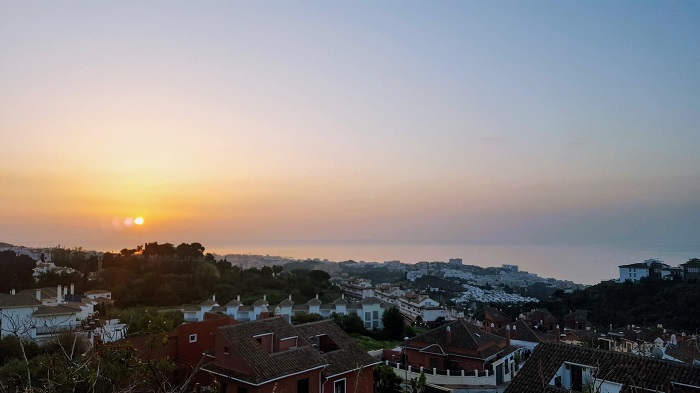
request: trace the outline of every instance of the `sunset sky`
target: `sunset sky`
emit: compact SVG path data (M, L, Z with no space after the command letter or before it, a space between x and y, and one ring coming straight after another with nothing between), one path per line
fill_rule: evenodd
M0 242L36 246L65 245L112 251L150 241L200 242L215 252L235 252L242 247L446 244L488 244L617 245L700 251L700 1L433 1L196 2L174 1L122 2L2 1L0 11ZM144 226L126 225L125 218L144 217Z

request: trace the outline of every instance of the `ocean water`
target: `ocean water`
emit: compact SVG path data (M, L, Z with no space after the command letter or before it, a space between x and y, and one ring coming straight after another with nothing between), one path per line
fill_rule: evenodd
M550 277L585 284L595 284L601 281L618 278L618 265L640 262L652 258L658 258L673 267L690 259L700 257L700 249L686 248L681 250L673 249L602 245L492 245L431 245L331 244L333 245L285 246L274 246L260 245L228 247L215 247L212 251L222 255L229 253L271 255L289 257L298 259L317 258L338 262L348 260L381 262L391 260L399 260L404 263L414 263L422 261L447 261L451 258L461 258L464 264L476 265L485 267L506 264L514 264L527 271L543 277Z

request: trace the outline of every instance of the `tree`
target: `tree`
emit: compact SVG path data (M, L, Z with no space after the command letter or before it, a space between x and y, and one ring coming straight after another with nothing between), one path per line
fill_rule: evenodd
M328 281L330 279L330 275L326 272L321 270L311 270L308 274L309 279L310 279L314 282L319 283Z
M403 339L404 327L404 320L403 316L400 312L397 307L392 307L392 308L385 310L382 316L382 322L384 326L384 329L389 335L392 339L399 340Z
M387 365L376 365L374 368L374 392L379 393L401 393L401 384L403 381L394 371L392 367Z
M332 313L332 317L335 323L343 329L346 333L351 334L355 333L364 334L366 333L366 329L362 320L358 315L353 313L344 315L340 315L336 313Z
M426 389L426 378L425 374L421 370L421 375L417 378L413 378L409 381L410 383L410 387L411 393L425 393Z
M291 320L293 324L299 324L313 322L320 321L324 319L320 314L313 313L309 313L301 312L303 313L298 313L292 316Z

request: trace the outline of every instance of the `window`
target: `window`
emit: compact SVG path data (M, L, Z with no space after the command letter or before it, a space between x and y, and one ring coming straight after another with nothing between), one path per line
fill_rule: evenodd
M309 378L305 378L297 381L297 392L295 393L309 393Z
M378 320L379 316L379 312L377 311L373 311L373 318L374 320Z
M224 346L223 351L223 352L225 355L229 355L229 348L228 346Z
M342 380L335 381L334 384L334 393L345 393L346 385L346 379L340 379Z
M371 312L365 312L365 321L371 321Z
M240 386L238 386L237 391L237 393L247 393L247 388Z
M196 343L197 341L197 334L193 334L189 335L189 343Z

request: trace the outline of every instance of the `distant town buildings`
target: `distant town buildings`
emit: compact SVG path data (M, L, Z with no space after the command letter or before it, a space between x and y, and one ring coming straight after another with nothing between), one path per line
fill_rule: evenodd
M518 265L506 264L502 264L502 269L512 272L517 272L519 271L519 267Z
M672 267L662 261L655 259L648 259L641 263L637 263L618 266L619 270L619 277L618 282L627 282L625 281L638 282L644 278L649 278L649 277L666 279L681 278L695 278L700 277L700 259L694 258L687 262L676 267Z
M457 267L462 266L462 262L463 263L461 258L451 258L448 263L450 266L454 266Z

